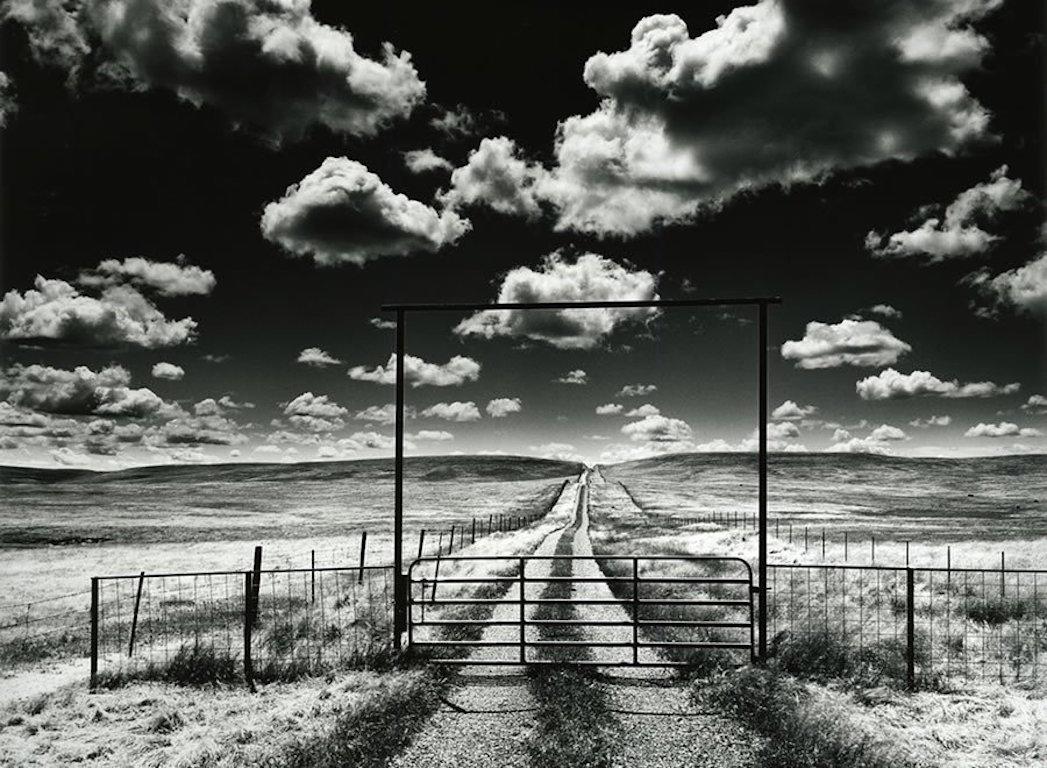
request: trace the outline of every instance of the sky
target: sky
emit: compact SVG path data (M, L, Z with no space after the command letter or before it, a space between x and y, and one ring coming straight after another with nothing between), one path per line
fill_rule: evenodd
M1047 449L1047 295L1044 10L1037 2L974 0L712 3L611 8L604 4L502 3L494 11L432 3L414 8L300 0L9 0L0 10L0 464L113 469L141 464L352 459L391 455L392 333L381 303L780 296L770 313L771 450L945 456L1043 452ZM407 329L408 453L509 453L608 462L681 451L753 451L757 425L755 308L411 314Z

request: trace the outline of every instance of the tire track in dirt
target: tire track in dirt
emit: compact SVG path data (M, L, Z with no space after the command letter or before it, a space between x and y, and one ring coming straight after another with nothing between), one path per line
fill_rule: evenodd
M526 740L534 726L534 712L537 707L529 688L526 667L476 665L463 667L456 677L441 706L407 748L389 763L396 768L521 768L529 764ZM520 585L514 582L494 610L490 619L496 621L516 621L519 617ZM491 625L484 629L480 642L513 642L519 639L519 627ZM534 555L552 555L562 536L571 535L574 514L567 524L547 535L535 550ZM515 650L507 647L479 647L468 658L475 661L489 661L506 657ZM574 509L583 483L577 482L566 486L553 511L563 513L565 504ZM528 576L547 577L552 566L551 560L536 560L528 564ZM536 628L528 627L527 640L537 640ZM528 618L535 608L529 605ZM527 598L536 596L528 591Z
M699 711L690 702L687 683L677 679L670 669L635 667L605 667L602 675L613 711L620 724L620 751L615 757L615 766L649 766L653 768L679 768L698 766L714 768L747 768L754 765L760 737L722 715ZM577 605L578 617L593 621L630 621L630 614L615 598L594 556L589 533L588 476L582 488L581 522L574 536L574 554L583 559L574 560L574 576L599 580L574 583L573 595L576 599L597 600L616 600L614 605ZM591 626L583 627L584 639L596 642L632 642L632 627ZM608 663L632 660L632 648L592 648L593 658ZM660 657L656 648L640 648L640 661L655 661Z

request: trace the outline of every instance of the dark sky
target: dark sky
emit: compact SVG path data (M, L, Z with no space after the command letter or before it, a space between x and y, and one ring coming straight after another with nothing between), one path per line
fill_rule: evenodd
M383 41L409 53L426 95L366 136L313 119L316 87L297 73L253 67L250 55L234 47L209 53L208 68L174 62L159 36L132 49L84 5L75 20L85 43L70 65L44 21L14 14L2 24L0 64L14 105L0 134L2 289L22 299L39 275L77 285L78 276L106 259L181 262L213 272L213 290L173 296L123 276L170 320L195 319L195 339L163 345L99 339L50 325L43 335L14 330L28 322L9 298L0 317L6 401L0 463L67 463L103 467L170 461L345 458L387 454L390 426L353 416L392 399L391 387L345 375L350 367L384 365L392 348L392 332L371 325L382 301L492 301L510 269L551 270L544 257L558 250L561 266L594 252L628 273L650 273L659 296L779 295L785 302L771 312L772 405L794 401L777 422L776 448L950 455L1043 450L1047 391L1047 267L1043 265L1044 133L1044 23L1041 4L1012 1L972 18L925 18L838 2L822 6L822 16L787 7L773 47L720 72L715 46L691 50L706 69L664 91L626 72L595 89L582 76L590 56L629 50L632 27L654 13L679 15L693 39L713 29L732 3L614 9L603 3L420 4L416 7L314 1L309 21L350 32L356 54L380 62ZM438 365L460 354L481 364L479 377L456 386L418 386L408 399L419 411L436 403L473 402L481 413L492 398L520 398L521 411L456 422L432 416L409 422L417 452L499 451L612 459L672 450L746 449L754 427L756 337L751 311L672 311L645 323L624 321L583 349L520 333L489 339L452 333L461 316L412 316L407 351ZM455 208L472 228L445 244L325 266L262 234L262 211L330 157L357 161L394 191L442 213L437 191L452 188L449 168L414 174L402 153L427 147L458 169L485 138L508 137L526 164L552 176L567 166L555 143L558 122L599 111L607 97L647 150L660 145L637 127L652 119L671 150L700 156L709 178L673 179L633 168L617 191L656 193L685 210L623 231L568 224L562 196L537 194L536 215L507 214L488 198ZM892 69L877 45L899 29L935 23L983 42L969 60ZM910 105L914 83L949 77L962 84L988 117L978 136L959 139L934 122L941 114ZM304 222L296 233L379 251L399 235L372 211L335 211ZM949 236L946 208L965 191L996 179L1011 183L1009 199L979 197L958 231L983 240L961 252ZM66 371L122 366L130 374L109 393L88 382L84 397L63 400L51 390L74 385L33 365ZM865 236L917 230L934 217L945 255L915 249L884 255ZM835 345L823 358L809 350L784 360L782 344L811 336L810 322L826 323ZM861 395L856 383L892 368L906 379L890 396ZM452 136L431 124L451 109L474 116L470 130ZM143 387L165 402L160 407L110 407ZM820 90L795 73L800 57L830 72ZM295 361L306 348L319 348L340 362L322 368ZM365 115L371 106L337 92L325 101ZM183 368L180 380L153 377L158 361ZM286 406L305 392L328 398L317 408ZM647 396L618 395L623 385L655 384ZM576 368L587 372L584 385L554 382ZM193 405L220 396L255 407ZM787 181L781 155L803 169ZM625 416L647 402L661 415ZM621 404L618 414L596 415L596 406ZM81 295L99 298L100 286L78 285Z

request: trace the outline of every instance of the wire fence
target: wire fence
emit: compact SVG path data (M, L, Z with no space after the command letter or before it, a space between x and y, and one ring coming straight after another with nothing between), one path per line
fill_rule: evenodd
M232 583L243 576L241 570L159 575L142 572L133 576L101 577L99 601L100 642L116 645L114 638L129 628L133 616L133 596L128 594L142 584L139 622L134 643L144 649L135 664L123 664L115 670L136 674L156 664L166 652L165 664L184 646L182 653L222 651L224 658L231 658L233 633L230 622L243 611L242 585ZM0 605L0 668L10 668L51 658L87 657L91 649L91 590L87 590ZM267 581L272 582L279 573L289 574L277 592L285 597L283 608L291 621L300 620L294 580L300 577L309 583L306 625L314 625L312 592L340 588L341 574L390 570L388 563L373 564L375 538L365 530L346 538L345 545L306 549L290 554L284 550L265 554ZM550 510L565 486L559 484L543 492L534 511L519 513L499 513L452 522L447 526L409 531L405 537L405 553L410 557L450 555L489 535L514 531L539 519ZM342 660L353 658L361 643L329 643ZM269 590L260 597L259 614L273 606L275 584L269 583ZM259 662L267 669L269 647L283 647L276 639L260 650ZM318 667L331 661L323 643L314 648L320 653ZM322 621L328 612L327 603L320 603L317 621ZM118 658L108 646L98 652L112 661ZM244 565L251 562L252 550L245 548ZM303 630L302 641L311 642L311 634ZM269 671L287 663L284 658ZM363 625L348 625L357 632ZM149 637L142 646L140 638Z
M391 650L393 577L391 566L360 567L95 577L92 581L91 686L116 684L127 679L162 679L174 682L227 682L284 679L378 661Z
M1047 682L1047 570L952 569L790 564L768 564L768 607L772 647L792 643L807 649L809 661L822 663L829 654L840 673L906 680L909 685L932 684L952 678L1006 684Z

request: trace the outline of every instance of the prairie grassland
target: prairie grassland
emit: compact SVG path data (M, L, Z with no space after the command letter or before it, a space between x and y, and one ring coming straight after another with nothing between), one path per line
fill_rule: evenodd
M126 677L119 686L88 695L82 680L49 694L0 705L0 766L51 766L71 763L113 766L190 766L194 768L273 767L339 765L379 766L402 745L435 704L445 680L433 671L408 665L349 671L335 667L320 675L305 675L290 683L277 679L262 683L253 695L240 683L196 684ZM547 517L519 530L491 535L463 549L461 555L519 556L531 552L549 533L569 521L573 504L570 493L566 504L558 504ZM463 578L495 575L505 561L442 561L441 574ZM447 595L471 593L475 585L447 584Z
M774 454L769 459L768 494L771 525L778 519L780 539L787 540L790 523L794 538L788 555L806 563L821 560L821 530L827 533L827 562L843 562L843 532L849 535L848 562L866 564L872 557L871 539L876 538L876 564L904 565L904 542L909 540L912 565L945 567L947 545L952 546L953 567L999 567L999 551L1006 550L1008 568L1039 567L1047 557L1047 455L960 459L917 459L845 454ZM756 511L757 489L756 458L749 454L687 454L660 457L601 468L608 479L620 481L652 520L660 517L699 518L710 513L751 518ZM808 548L803 547L803 528L809 529Z
M996 600L962 599L960 577L952 583L923 581L916 584L918 674L931 689L910 695L899 692L899 675L904 675L904 658L895 640L896 629L904 635L904 601L899 614L896 585L877 591L874 583L852 584L845 597L832 581L827 594L816 579L812 591L801 595L805 605L809 596L816 607L809 622L810 634L778 635L778 653L787 650L791 641L808 640L795 646L794 662L787 671L800 677L812 694L813 707L826 712L833 708L839 720L854 719L870 732L898 742L917 765L997 766L1039 766L1047 754L1047 694L1045 672L1047 627L1042 610L1044 596L1011 612L1001 609ZM597 474L592 487L594 549L605 554L717 555L743 557L756 567L756 535L753 531L702 524L677 526L667 516L640 511L620 484L610 481L614 467ZM1037 679L1000 686L998 674L1002 662L1006 679L1013 681L1016 661L1035 656L1040 665ZM779 632L785 629L789 600L782 601L785 586L779 581L780 594L771 594L772 631L777 616ZM771 537L770 562L800 561L794 547ZM661 575L694 575L696 571L682 563L669 566L652 564L647 571ZM963 660L969 670L988 658L993 661L983 681L963 678ZM943 632L946 609L952 613L951 632ZM858 629L864 627L866 643L857 646ZM952 589L954 600L946 601L944 591ZM930 660L949 660L945 669ZM801 610L794 623L808 618ZM873 628L877 616L885 625ZM900 600L906 599L902 578Z

